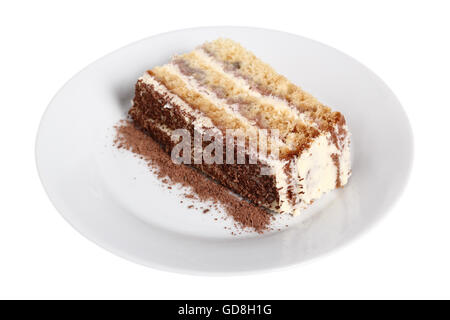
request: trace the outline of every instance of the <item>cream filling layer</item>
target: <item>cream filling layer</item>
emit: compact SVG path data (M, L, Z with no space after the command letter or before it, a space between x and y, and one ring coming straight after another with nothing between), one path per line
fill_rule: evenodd
M226 77L238 85L242 89L246 90L248 94L254 97L259 99L263 102L272 105L276 109L282 111L286 111L290 112L295 120L299 120L308 125L312 126L317 127L317 125L310 117L305 114L300 112L297 108L290 106L288 102L278 97L272 95L268 96L267 95L263 95L259 92L251 87L247 80L237 76L230 72L226 71L221 63L215 59L205 52L202 48L198 48L192 52L200 59L214 70L221 73Z
M180 78L186 85L189 90L197 92L212 103L221 109L226 113L238 119L246 125L246 129L250 135L256 137L265 135L253 122L248 119L237 112L226 100L218 98L215 93L200 86L197 82L193 77L189 77L185 75L180 71L179 67L173 64L164 65L170 73L171 72ZM270 145L276 148L281 148L285 145L283 141L275 136L269 135L268 138L270 142Z
M218 61L205 52L203 48L199 48L195 50L194 49L193 53L212 68L217 71L222 73L228 78L235 82L241 88L246 90L251 96L255 97L268 104L273 105L276 109L281 110L285 110L290 112L296 120L299 120L306 124L314 127L318 127L317 123L312 120L311 117L301 112L296 108L292 106L285 100L275 96L271 95L263 95L258 91L252 88L251 87L248 81L241 77L235 75L231 72L225 70L222 63Z

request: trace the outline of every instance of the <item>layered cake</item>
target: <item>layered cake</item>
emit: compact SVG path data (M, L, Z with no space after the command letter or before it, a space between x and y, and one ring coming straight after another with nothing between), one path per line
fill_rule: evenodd
M345 185L351 173L350 164L349 133L343 114L333 111L284 77L239 44L229 39L220 39L205 43L189 53L175 56L165 65L155 67L141 75L136 84L133 105L129 113L136 126L161 144L164 150L172 154L172 159L183 159L184 164L194 166L208 176L256 205L281 213L297 214L325 193ZM180 133L187 133L191 143L186 145L186 136ZM201 136L200 143L194 140Z

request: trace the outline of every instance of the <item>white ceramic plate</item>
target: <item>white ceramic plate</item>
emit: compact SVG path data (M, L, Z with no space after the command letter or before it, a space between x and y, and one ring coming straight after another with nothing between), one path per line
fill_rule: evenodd
M42 119L36 145L37 166L44 186L55 207L72 226L89 239L118 255L148 266L180 272L218 274L257 271L289 266L325 253L349 241L372 225L389 209L405 187L412 163L413 146L410 126L401 105L389 88L372 72L349 56L320 43L291 34L263 29L234 27L212 27L183 30L151 37L123 48L95 62L73 77L55 96ZM330 193L299 217L277 221L281 230L260 235L248 232L235 237L223 228L232 221L214 221L215 211L205 215L179 203L179 190L165 190L144 164L125 151L119 151L112 146L113 126L118 120L124 118L132 99L136 80L145 70L166 62L174 54L189 51L203 42L218 37L228 37L238 41L291 80L345 115L352 133L353 173L349 183L345 188Z

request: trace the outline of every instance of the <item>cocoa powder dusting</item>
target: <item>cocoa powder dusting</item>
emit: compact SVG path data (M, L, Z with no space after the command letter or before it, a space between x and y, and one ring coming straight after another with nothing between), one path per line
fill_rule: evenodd
M212 201L215 207L219 203L226 213L234 219L241 228L250 228L259 233L269 230L272 215L264 209L253 205L244 200L240 199L226 188L220 185L209 178L196 169L185 165L178 165L173 163L169 155L160 146L157 142L134 126L132 122L123 120L119 124L115 126L116 134L114 145L119 148L128 150L134 153L147 162L148 165L157 176L161 182L170 188L173 184L180 184L184 187L186 187L192 192L184 194L184 198L197 199L203 202ZM210 210L205 208L204 213Z

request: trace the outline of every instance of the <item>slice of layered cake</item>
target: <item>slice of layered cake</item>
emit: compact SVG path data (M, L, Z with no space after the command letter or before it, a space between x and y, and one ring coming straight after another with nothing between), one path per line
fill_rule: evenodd
M263 206L277 212L296 214L327 192L345 185L350 175L349 133L344 117L338 112L334 112L274 70L236 42L228 39L220 39L204 44L191 52L173 57L170 63L150 69L137 81L133 105L129 113L136 125L160 143L165 150L175 156L183 156L184 163L194 166L216 181L257 205ZM180 128L187 134L192 143L187 144Z

